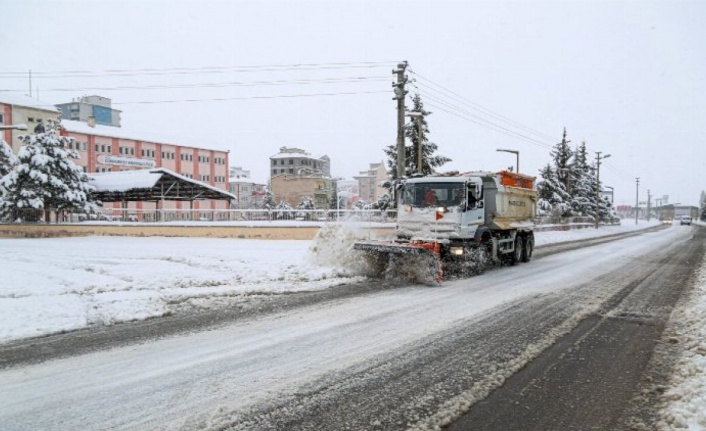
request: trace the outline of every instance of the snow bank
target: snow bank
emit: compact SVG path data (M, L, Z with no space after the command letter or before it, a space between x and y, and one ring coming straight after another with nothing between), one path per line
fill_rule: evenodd
M601 226L598 230L594 227L590 227L579 229L574 229L566 231L544 231L535 233L536 239L535 243L537 246L560 242L565 242L592 238L611 235L645 229L649 227L661 224L658 220L652 220L648 222L644 220L639 220L637 224L633 221L623 220L622 225L606 226Z
M139 320L190 309L242 305L252 298L297 291L324 289L344 283L363 280L345 266L345 261L336 259L336 247L322 248L326 252L313 253L309 251L310 241L273 241L185 238L86 237L81 238L25 239L0 239L3 255L0 265L3 281L0 287L0 342L76 329L98 324L106 325L133 320Z
M659 413L658 427L662 430L687 430L694 431L706 429L706 258L700 266L695 286L690 299L683 309L677 310L672 317L676 321L674 335L683 349L672 376L669 390L664 393L663 398L666 405Z

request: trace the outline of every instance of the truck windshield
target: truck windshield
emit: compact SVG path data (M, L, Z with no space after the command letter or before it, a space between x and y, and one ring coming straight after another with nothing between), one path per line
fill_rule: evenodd
M464 201L464 187L463 183L415 183L406 185L404 191L402 199L403 205L411 205L414 207L437 207L441 206L445 207L458 206L462 205Z

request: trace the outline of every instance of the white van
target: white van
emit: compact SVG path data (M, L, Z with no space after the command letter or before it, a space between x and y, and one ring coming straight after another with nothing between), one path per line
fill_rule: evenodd
M692 220L691 216L687 215L683 215L680 219L680 225L691 225L692 221Z

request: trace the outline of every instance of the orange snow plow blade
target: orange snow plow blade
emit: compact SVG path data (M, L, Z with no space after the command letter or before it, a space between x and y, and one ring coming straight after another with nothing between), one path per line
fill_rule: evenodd
M443 273L440 256L441 246L438 242L421 242L399 243L380 241L366 241L354 243L354 249L366 252L400 254L408 254L427 255L431 257L433 262L436 282L441 283L443 277Z

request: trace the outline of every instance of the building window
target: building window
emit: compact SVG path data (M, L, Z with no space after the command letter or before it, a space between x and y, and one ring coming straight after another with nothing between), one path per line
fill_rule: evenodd
M289 164L292 165L293 165L293 159L289 159Z

